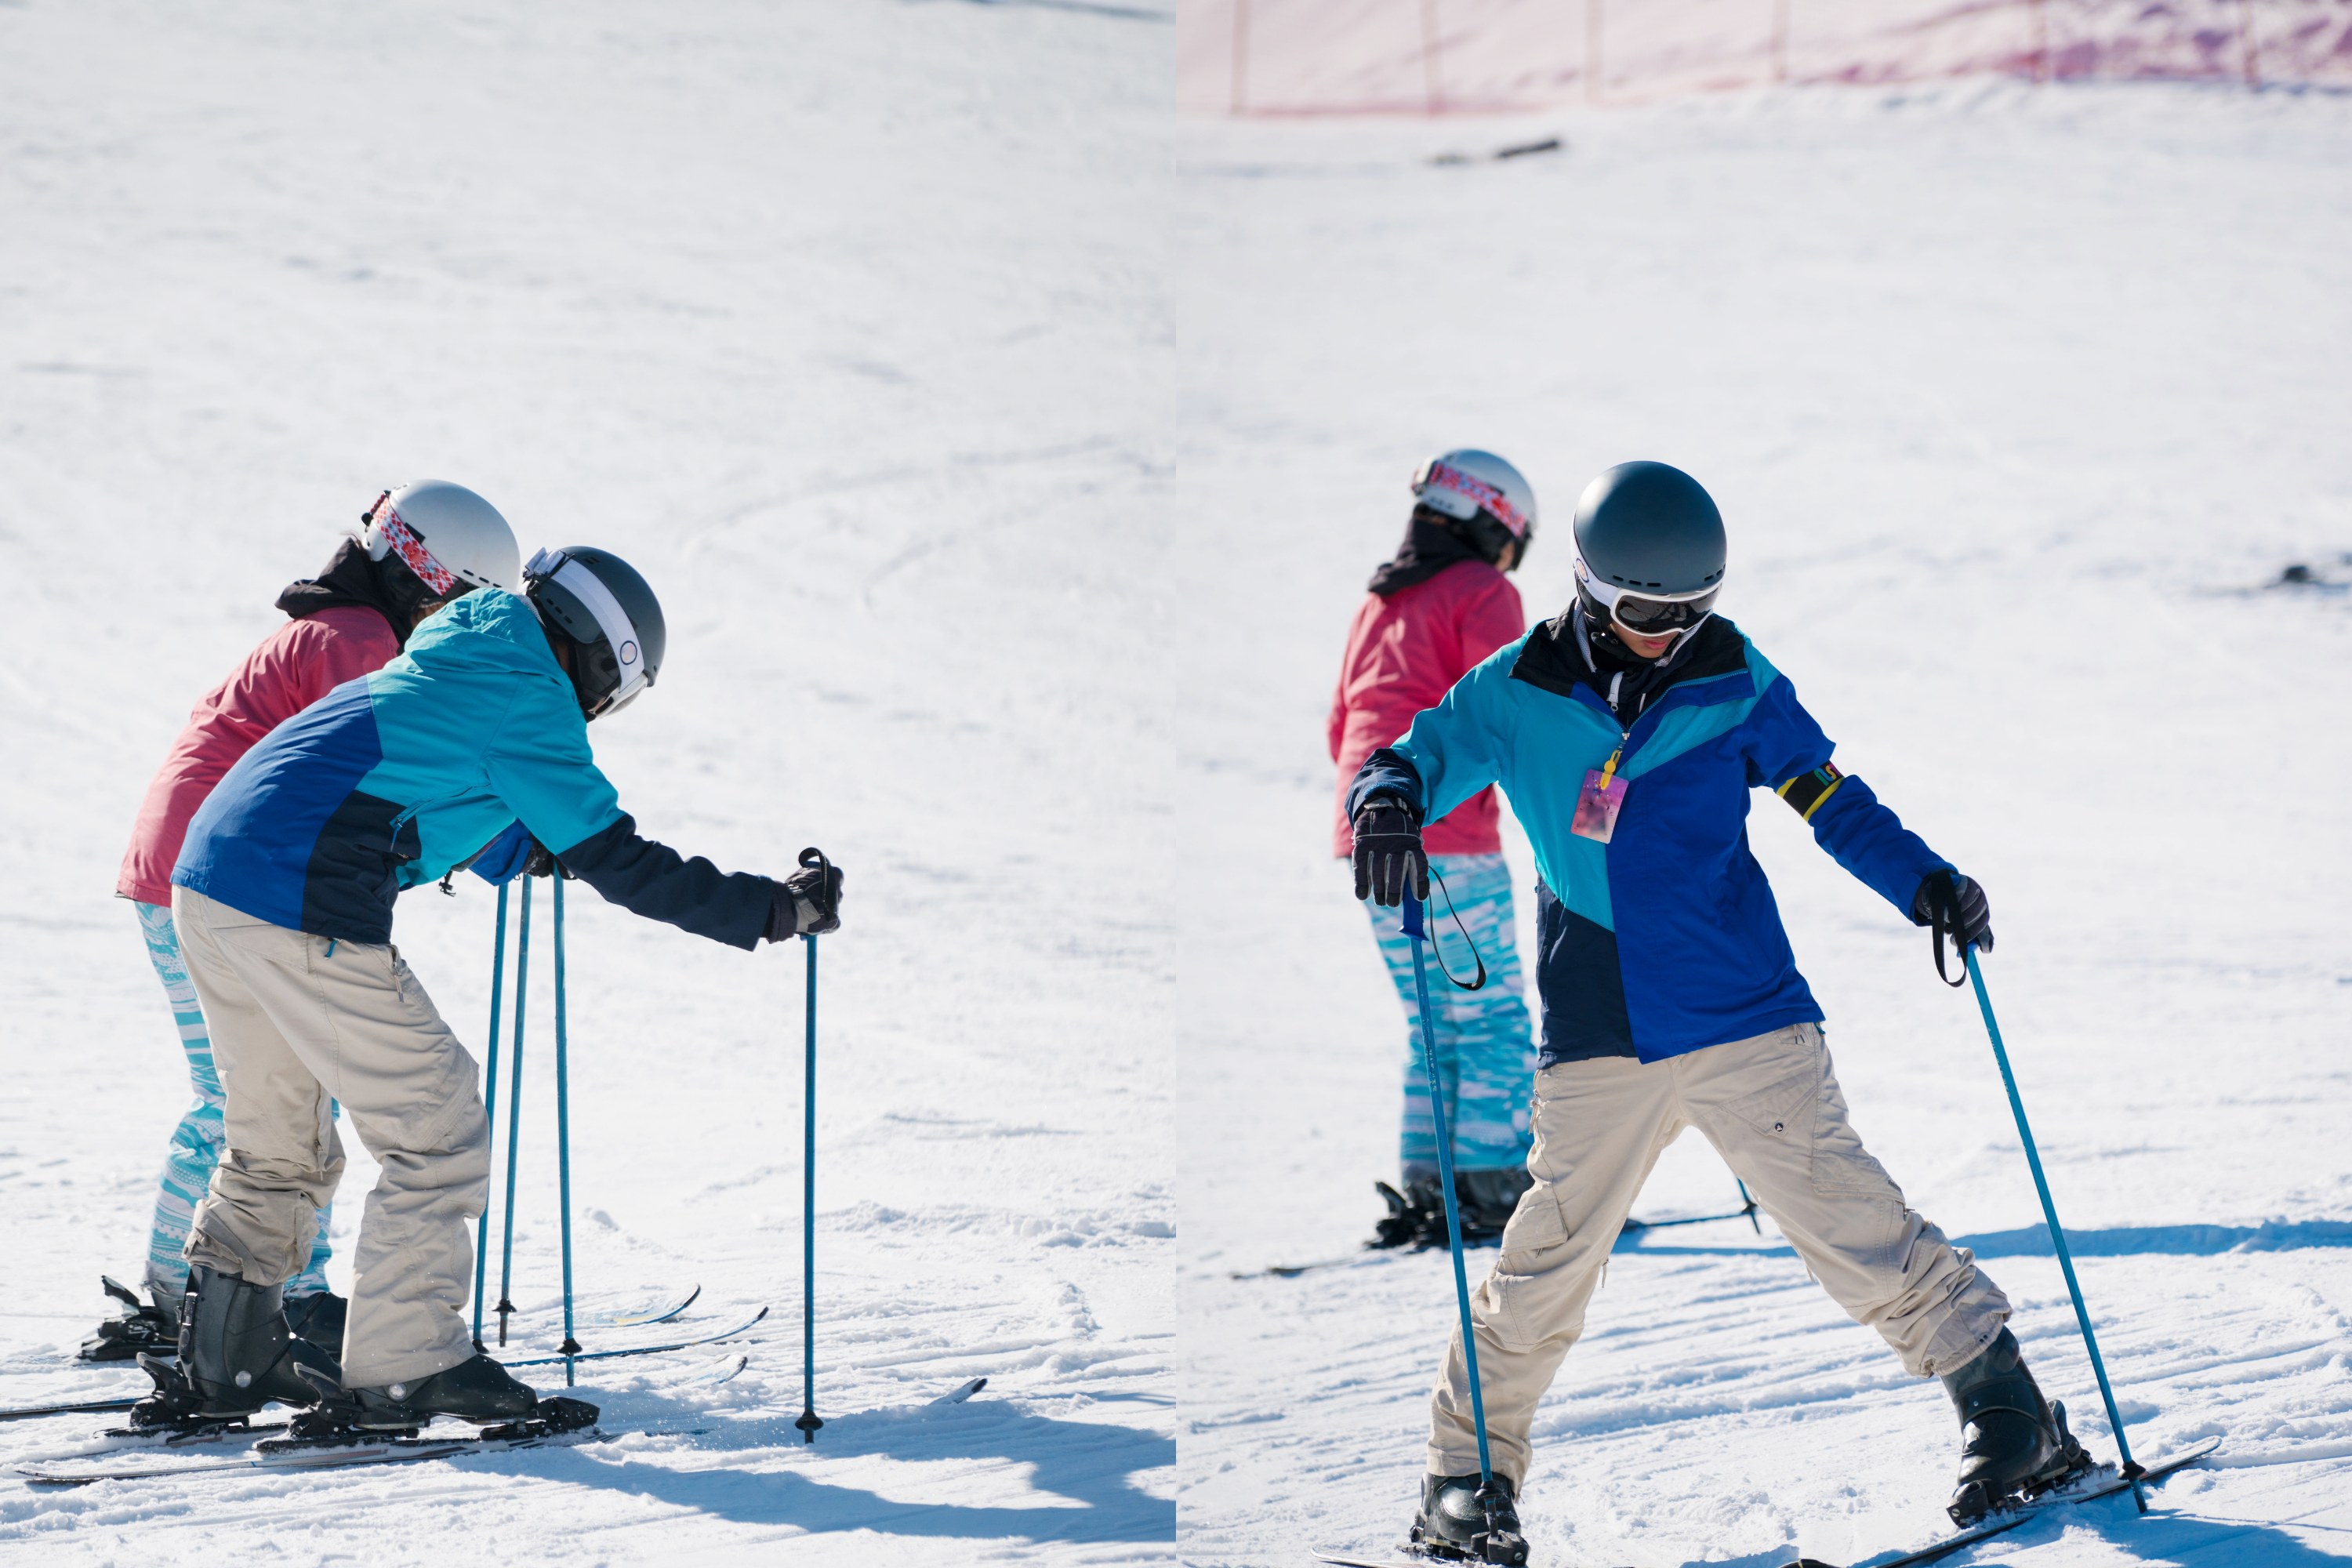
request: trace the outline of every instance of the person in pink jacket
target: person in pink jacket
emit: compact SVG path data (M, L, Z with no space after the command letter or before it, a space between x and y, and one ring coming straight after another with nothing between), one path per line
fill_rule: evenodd
M131 1310L100 1324L79 1352L85 1361L129 1360L142 1352L173 1353L187 1267L182 1248L222 1152L224 1096L197 996L182 959L171 913L171 879L191 819L214 787L244 754L279 724L338 686L379 669L399 653L410 629L447 601L483 584L512 589L520 580L520 549L505 520L484 499L461 486L427 479L385 492L363 516L360 536L343 539L319 576L290 584L276 601L289 619L265 637L223 681L198 701L145 794L118 878L117 895L132 901L148 952L172 1006L194 1098L172 1134L155 1202L142 1282L147 1300L109 1278L106 1289ZM320 1209L316 1241L304 1270L286 1287L289 1324L331 1352L340 1348L344 1304L327 1289L329 1210Z
M1350 626L1327 733L1339 780L1333 853L1349 858L1353 836L1345 804L1347 788L1371 751L1393 743L1468 670L1527 632L1519 595L1509 579L1532 539L1537 509L1531 488L1513 466L1489 453L1464 448L1431 460L1413 478L1414 505L1403 546L1375 573ZM1465 1240L1494 1241L1525 1188L1534 1054L1524 998L1509 876L1500 849L1498 801L1488 788L1423 831L1431 868L1444 885L1429 928L1442 955L1458 973L1474 967L1453 923L1456 916L1487 964L1488 984L1473 993L1440 984L1432 993L1432 1027L1447 1107ZM1405 1010L1408 1031L1398 1186L1376 1184L1388 1207L1370 1246L1446 1246L1436 1145L1419 1032L1410 951L1395 912L1366 902L1379 945Z

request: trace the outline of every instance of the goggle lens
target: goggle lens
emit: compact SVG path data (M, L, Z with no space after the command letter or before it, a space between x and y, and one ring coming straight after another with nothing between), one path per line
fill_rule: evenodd
M1712 591L1695 598L1664 600L1620 592L1612 607L1612 619L1627 629L1643 636L1657 636L1691 626L1709 614L1717 594Z

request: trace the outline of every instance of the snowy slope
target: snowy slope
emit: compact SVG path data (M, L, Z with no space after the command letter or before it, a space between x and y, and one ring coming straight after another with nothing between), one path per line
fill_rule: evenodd
M1725 611L1759 641L1884 799L1990 889L2000 944L1987 971L2140 1454L2226 1433L2221 1466L2172 1481L2149 1521L2107 1504L1957 1562L2314 1565L2352 1552L2352 1106L2347 723L2352 596L2342 586L2263 591L2289 562L2352 578L2352 484L2343 438L2352 105L2164 88L2044 91L1992 84L1905 94L1826 90L1513 123L1187 125L1180 142L1178 503L1197 544L1185 581L1205 608L1181 773L1190 855L1233 878L1180 948L1183 1086L1181 1192L1186 1375L1181 1512L1190 1562L1293 1563L1309 1542L1370 1546L1401 1539L1421 1467L1426 1392L1454 1309L1442 1255L1377 1259L1285 1281L1231 1273L1349 1252L1368 1230L1391 1160L1403 1024L1327 842L1331 785L1321 726L1347 615L1402 528L1412 464L1447 444L1491 446L1528 470L1546 520L1521 583L1532 616L1565 601L1575 495L1606 464L1639 456L1685 464L1716 489L1733 531ZM1934 1532L1956 1449L1949 1409L1822 1295L1770 1227L1696 1226L1622 1252L1540 1417L1526 1518L1546 1564L1868 1561ZM1751 829L1818 996L1858 1126L1916 1205L1977 1249L2019 1305L2018 1332L2094 1446L2112 1450L1974 1005L1934 983L1927 940L1835 868L1785 811L1760 800ZM1714 1154L1694 1136L1671 1150L1636 1214L1700 1213L1735 1196ZM1457 168L1428 157L1555 133L1568 153Z
M1 634L0 1013L0 1229L10 1244L0 1355L9 1401L116 1389L138 1379L59 1364L100 1311L100 1270L135 1277L161 1144L185 1096L167 1016L112 879L139 795L192 700L279 618L270 603L390 481L431 473L476 485L536 544L597 542L632 559L665 598L673 642L657 693L594 733L600 757L646 833L729 867L778 871L816 842L848 870L847 930L824 942L819 1184L819 1443L799 1440L800 948L741 954L625 916L579 889L570 929L573 1182L583 1292L624 1301L698 1280L695 1324L776 1306L746 1374L719 1389L680 1384L716 1355L611 1365L586 1382L613 1426L676 1429L598 1447L386 1472L38 1494L0 1480L0 1555L14 1561L742 1561L812 1547L862 1562L1164 1558L1173 1525L1173 1214L1167 882L1140 792L1166 749L1148 711L1162 589L1149 512L1166 483L1165 331L1156 299L1168 23L1160 8L884 4L313 6L255 0L188 7L37 0L0 5L0 548L12 603ZM532 1350L551 1348L558 1279L546 925L537 934L515 1289ZM478 1057L487 1006L491 896L464 878L459 897L404 900L401 948ZM79 1438L88 1423L0 1427L0 1465ZM343 1245L373 1169L349 1132ZM989 1393L949 1412L915 1407L982 1373Z

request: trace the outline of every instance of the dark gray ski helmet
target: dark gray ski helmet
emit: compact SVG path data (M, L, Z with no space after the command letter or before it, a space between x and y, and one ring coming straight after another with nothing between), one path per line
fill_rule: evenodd
M615 554L592 546L539 552L523 569L526 595L540 612L543 624L572 644L572 680L583 714L591 721L619 709L656 680L666 647L666 624L656 597L643 577Z
M1632 461L1610 468L1590 484L1580 500L1573 528L1579 560L1579 595L1589 615L1604 626L1612 622L1644 637L1660 635L1694 626L1709 613L1726 569L1726 534L1720 513L1706 491L1689 475L1663 462Z
M1678 595L1694 593L1719 584L1725 571L1727 546L1722 517L1708 493L1689 475L1663 462L1632 461L1611 467L1592 481L1580 497L1573 528L1578 552L1594 576L1610 584L1639 594Z

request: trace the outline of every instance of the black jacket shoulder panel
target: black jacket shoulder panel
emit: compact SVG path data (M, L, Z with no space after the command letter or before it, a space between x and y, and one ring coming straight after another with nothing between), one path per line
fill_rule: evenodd
M1570 699L1580 684L1591 690L1606 709L1611 677L1629 667L1601 660L1588 661L1576 627L1576 610L1573 605L1539 627L1527 639L1510 676L1556 695ZM1746 640L1735 624L1721 616L1712 616L1662 666L1636 665L1630 668L1640 686L1656 682L1643 708L1652 706L1669 689L1686 682L1716 678L1746 668Z

